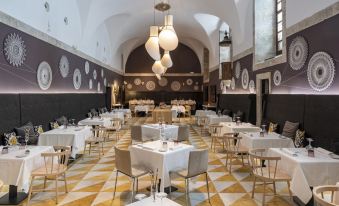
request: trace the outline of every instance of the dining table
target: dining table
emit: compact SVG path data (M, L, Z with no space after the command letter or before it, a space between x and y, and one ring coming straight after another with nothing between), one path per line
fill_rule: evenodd
M111 111L113 112L108 112L100 114L100 117L104 118L115 119L113 118L119 119L123 122L121 123L124 123L124 112L120 111L121 112L115 111Z
M172 123L173 119L172 111L169 109L167 109L155 108L152 113L152 118L154 123L160 122L159 121L168 123Z
M267 156L278 157L282 157L278 164L278 169L287 173L292 178L290 188L294 195L296 195L305 205L311 200L312 196L312 191L310 187L325 185L335 185L339 180L339 159L334 159L331 152L321 148L314 148L314 156L310 155L309 157L307 149L303 148L270 148L267 153Z
M135 114L136 113L139 112L143 112L148 113L149 109L150 109L148 105L136 105L134 109Z
M259 149L280 148L295 148L294 143L292 139L287 137L285 137L277 133L273 132L263 133L263 137L261 134L260 136L260 132L240 132L239 135L242 138L240 142L240 145L251 150L252 149Z
M5 185L9 185L9 192L0 198L0 205L17 205L25 199L26 199L29 187L31 172L45 165L44 158L40 155L43 153L49 153L54 152L54 148L51 146L28 146L22 150L19 146L10 146L7 154L3 154L4 147L0 147L1 152L0 157L0 178L4 183ZM26 154L26 150L30 152Z
M78 122L78 125L97 126L103 126L107 127L111 125L111 119L109 118L95 117L93 118L87 118L82 120Z
M195 116L197 117L202 116L212 115L216 115L216 112L211 110L196 110Z
M161 124L146 124L141 126L141 132L142 140L144 141L153 140L157 140L161 138L161 129L163 129L164 134L164 138L170 140L177 140L178 138L178 134L179 126L175 125Z
M128 206L181 206L181 205L165 197L161 199L157 197L156 197L154 201L153 197L148 197L146 198L127 205Z
M40 134L39 138L38 145L43 146L71 146L71 157L76 158L76 155L83 151L85 144L85 140L90 137L92 136L92 134L91 127L87 126L72 126L64 127L66 126L61 126L57 128Z
M181 143L177 143L169 141L167 143L167 149L163 150L163 142L159 140L155 141L139 144L130 146L131 158L132 165L137 165L152 170L155 174L158 170L158 177L161 179L160 184L160 191L163 192L165 191L165 187L170 187L170 179L169 172L175 170L179 168L187 168L188 166L189 153L194 149L194 146L186 144Z
M224 115L206 115L206 116L208 119L208 124L219 124L221 122L232 122L232 118L230 116Z
M218 124L222 126L221 130L221 134L230 133L250 132L260 132L261 130L261 128L255 126L250 123L246 123L244 122L240 123L234 122L222 122Z

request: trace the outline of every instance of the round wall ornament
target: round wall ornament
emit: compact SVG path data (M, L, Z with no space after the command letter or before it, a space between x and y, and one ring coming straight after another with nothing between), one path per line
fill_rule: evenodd
M139 85L140 85L142 81L141 80L140 78L135 78L134 80L134 84L138 86Z
M254 80L251 80L249 83L249 90L251 94L255 93L255 84Z
M235 70L235 77L238 79L240 76L241 70L241 66L239 60L237 63L236 61Z
M190 78L186 80L186 84L189 86L191 86L193 84L193 80Z
M150 91L153 91L155 89L155 85L154 81L148 81L146 84L146 89Z
M6 59L9 63L10 64L16 67L18 67L22 65L26 58L26 47L23 40L22 39L19 35L15 33L10 33L6 38L4 42L4 52Z
M171 89L174 91L179 91L181 87L181 86L180 82L176 81L173 81L171 84Z
M279 70L276 70L274 73L273 77L273 81L275 86L279 86L281 83L282 78L281 73Z
M87 60L85 63L85 73L86 75L89 74L90 68L89 62Z
M158 84L162 87L163 87L167 86L168 82L167 78L166 77L162 77L159 81L158 79Z
M245 67L245 69L243 69L242 74L242 79L241 77L242 85L243 89L247 89L248 88L249 80L249 76L248 71Z
M89 81L89 89L92 89L93 87L93 82L91 78Z
M74 71L73 78L73 83L74 87L76 90L80 89L81 85L81 73L79 69L77 67Z
M68 76L69 70L69 63L68 58L64 55L62 55L59 62L59 69L62 77L65 78Z
M298 70L302 68L304 66L308 56L308 46L307 42L305 38L301 36L297 36L299 37L294 38L289 47L289 54L288 56L289 60L289 64L293 70Z
M96 80L97 78L97 71L95 69L93 72L93 79Z
M43 90L48 90L52 82L52 70L49 64L45 61L44 61L39 64L37 72L37 79L39 87Z
M232 78L231 85L231 89L234 90L235 90L236 86L235 78L233 76Z

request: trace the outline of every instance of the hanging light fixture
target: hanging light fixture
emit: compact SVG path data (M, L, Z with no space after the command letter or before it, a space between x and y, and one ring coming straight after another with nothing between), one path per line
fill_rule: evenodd
M165 51L163 56L161 60L162 65L167 68L169 68L173 66L173 64L169 51Z
M163 65L162 65L160 60L157 61L156 60L152 67L152 71L156 74L159 74L160 75L164 73L164 69L165 70Z
M158 80L161 80L161 75L157 74L154 75L156 76Z
M176 49L178 45L179 41L173 26L173 16L171 15L166 15L165 18L165 24L162 30L159 35L159 43L162 48L167 51L172 51Z
M151 26L150 29L150 36L148 40L145 45L145 47L148 53L153 59L157 61L160 60L160 50L159 45L158 30L158 26Z

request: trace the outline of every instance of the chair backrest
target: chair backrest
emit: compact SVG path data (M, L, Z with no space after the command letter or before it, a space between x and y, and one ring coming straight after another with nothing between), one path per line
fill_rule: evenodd
M189 129L188 125L179 125L178 132L178 136L177 140L180 141L187 141L189 138Z
M250 161L251 168L254 175L270 179L275 179L278 167L278 161L282 158L280 157L272 157L264 156L265 152L266 154L266 149L254 149L249 151ZM266 166L263 165L263 162L265 162Z
M339 185L335 186L336 185L327 185L323 186L313 187L313 195L315 203L314 205L321 206L335 206L339 205Z
M239 151L240 143L242 138L236 135L234 134L236 133L224 133L223 136L223 138L225 142L225 148L227 152L232 152L237 153Z
M108 137L107 129L105 127L101 126L97 126L93 129L92 130L93 134L93 138L100 140L102 140Z
M41 155L44 159L44 166L46 174L52 174L66 171L70 154L71 154L71 147L67 146L54 146L54 148L55 152L45 153L41 153Z
M142 138L141 125L132 125L131 128L131 139L137 141L142 141Z
M115 158L116 168L118 171L123 173L129 176L132 176L132 172L131 161L130 151L128 150L118 149L120 148L115 147Z
M197 124L200 126L205 126L206 125L208 121L208 117L206 116L199 116L197 119Z
M115 118L111 119L111 125L113 129L120 130L122 125L122 120L119 118Z
M210 132L211 136L218 137L222 136L221 131L223 126L218 124L210 124L209 127L209 134Z
M188 170L188 177L192 177L207 172L208 166L208 150L206 149L202 150L198 150L190 151L189 157Z

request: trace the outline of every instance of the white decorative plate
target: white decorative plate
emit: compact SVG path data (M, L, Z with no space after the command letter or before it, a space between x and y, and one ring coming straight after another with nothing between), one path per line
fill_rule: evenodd
M104 75L104 71L105 70L101 69L101 76L103 79Z
M335 74L335 67L334 62L332 58L328 53L324 52L316 52L312 57L309 62L307 72L308 81L311 87L315 90L319 92L323 91L330 87L334 80Z
M6 60L12 65L18 67L22 65L25 60L26 56L26 47L23 40L22 39L18 34L14 33L12 33L7 36L4 42L4 53L6 57Z
M273 77L273 81L275 85L275 86L279 86L281 82L282 78L281 73L279 70L276 70L274 73Z
M234 90L235 90L236 84L235 79L236 78L232 77L231 85L231 89Z
M89 81L89 89L92 89L93 87L93 83L91 78Z
M243 69L242 74L242 79L241 77L242 85L243 89L247 89L248 88L249 80L249 76L248 71L245 67L245 69Z
M195 85L194 88L195 91L198 91L199 90L199 86L197 85Z
M307 42L305 38L301 36L298 36L292 41L289 47L289 64L293 70L298 70L302 68L304 66L308 56L308 46Z
M69 63L68 58L64 55L62 55L59 62L59 66L60 72L62 77L65 78L68 76L69 70Z
M168 82L167 78L163 77L159 80L158 79L158 84L162 87L163 87L167 86Z
M107 84L107 80L108 79L104 78L104 85L106 88Z
M255 93L255 84L254 80L251 80L249 83L249 89L250 93L253 93L251 94Z
M81 84L81 73L79 69L77 67L74 71L73 78L73 82L74 88L78 90L79 88L80 90Z
M97 87L97 91L100 92L101 90L101 86L100 82L98 82Z
M95 81L97 78L97 71L95 69L93 72L93 77Z
M128 90L132 89L133 85L132 87L132 84L128 83L130 84L127 84L127 89L130 89Z
M241 66L239 60L237 63L236 61L235 70L235 75L237 79L240 77L241 70Z
M138 86L139 85L141 84L141 79L139 78L135 78L134 80L134 84Z
M153 91L155 88L155 83L152 81L148 81L146 84L146 89L150 91Z
M48 90L52 82L52 70L49 64L45 61L44 61L39 64L37 72L37 79L39 87L43 90Z
M180 82L176 81L173 81L171 84L171 89L174 91L179 91L181 87L181 86Z
M189 86L193 84L193 80L190 78L186 80L187 85Z
M85 63L85 73L86 75L89 74L90 68L89 62L87 60Z

